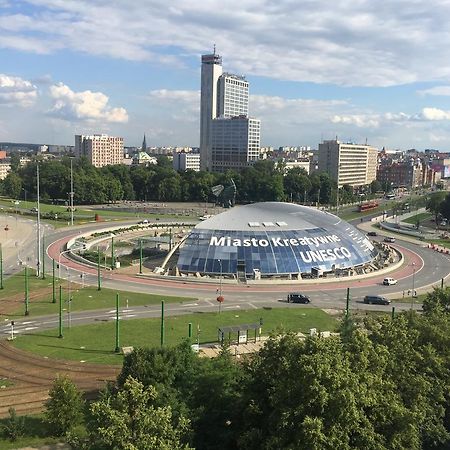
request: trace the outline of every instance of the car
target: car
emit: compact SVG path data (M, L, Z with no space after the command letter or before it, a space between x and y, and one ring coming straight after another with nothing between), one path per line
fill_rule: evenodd
M148 224L149 223L148 219L144 219L139 223L142 224Z
M385 277L383 281L383 285L393 285L397 284L397 280L393 278L389 277Z
M307 304L310 303L310 298L307 296L303 294L299 293L289 293L287 297L287 302Z
M394 243L395 242L395 238L393 237L385 237L384 240L384 242L390 243Z
M369 231L367 234L367 236L377 236L377 232L375 231Z
M368 295L364 297L364 303L369 304L384 305L388 305L392 302L390 300L382 296L372 295Z

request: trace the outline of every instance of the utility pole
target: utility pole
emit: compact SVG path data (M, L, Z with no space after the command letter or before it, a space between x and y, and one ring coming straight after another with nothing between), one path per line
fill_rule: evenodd
M165 346L164 345L165 338L164 333L165 333L164 320L164 300L162 300L161 303L161 326L160 335L161 347Z
M111 238L111 269L114 269L114 235L112 235Z
M3 282L3 264L2 247L0 242L0 289L4 289Z
M70 162L70 181L71 185L70 190L69 196L70 194L70 200L71 218L71 226L75 225L74 224L74 201L73 203L74 197L73 178L73 160L71 157Z
M55 261L53 257L52 260L52 303L56 303L56 299L55 284Z
M116 294L116 335L115 352L118 353L120 352L119 339L119 295L117 292Z
M40 190L39 167L39 163L38 161L36 166L37 182L37 266L36 277L40 277L41 253L41 235L40 212Z
M25 266L25 270L24 274L25 278L25 316L28 316L29 314L29 296L28 277L28 268L26 264Z
M142 240L142 239L140 239L139 242L140 257L139 262L139 274L142 274L143 255Z
M350 294L350 288L347 288L346 306L346 317L348 317L349 313Z
M62 314L63 310L62 297L62 287L60 284L59 289L59 336L57 337L62 338L63 338L63 325Z
M97 270L98 286L97 290L100 291L101 289L101 278L100 261L100 254L99 247L97 247L98 258L97 263Z
M45 275L45 240L44 242L45 237L43 233L42 238L42 278L43 280L46 278Z

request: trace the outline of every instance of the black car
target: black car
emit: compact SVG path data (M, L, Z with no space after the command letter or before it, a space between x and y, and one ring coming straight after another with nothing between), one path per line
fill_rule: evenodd
M370 231L366 234L369 236L377 236L377 232L375 231Z
M385 305L389 305L391 302L390 300L382 296L374 295L368 295L364 297L364 303L369 304Z
M287 297L287 302L307 304L310 303L310 299L308 296L298 293L289 293Z

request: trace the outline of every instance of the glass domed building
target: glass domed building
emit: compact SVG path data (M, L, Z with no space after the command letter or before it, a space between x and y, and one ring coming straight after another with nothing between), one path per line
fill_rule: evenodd
M288 278L335 271L339 269L352 269L367 265L377 256L378 252L366 236L353 226L334 215L314 208L289 203L271 202L264 202L235 207L202 222L195 226L179 249L177 268L181 274L186 274L244 276L248 278L281 276Z

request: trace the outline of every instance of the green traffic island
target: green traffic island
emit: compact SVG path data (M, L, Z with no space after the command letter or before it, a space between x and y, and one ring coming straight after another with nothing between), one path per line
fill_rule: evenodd
M63 280L55 279L55 302L53 302L53 283L52 276L47 274L45 280L35 277L35 271L29 269L27 275L29 297L28 308L29 316L34 317L59 313L59 286L61 286L63 309L65 314L69 308L69 298L71 312L95 310L115 309L116 293L120 293L120 308L140 306L159 305L163 299L167 303L179 303L196 301L196 298L150 294L146 294L112 290L103 288L99 291L97 287L89 286L83 287L83 279ZM17 319L24 316L25 310L25 273L24 271L4 280L4 289L0 291L0 313L11 319Z
M335 332L340 322L334 317L319 309L313 308L273 308L269 309L231 311L166 317L164 321L164 343L168 346L175 346L188 337L190 322L192 331L191 342L202 344L218 342L218 329L227 326L262 322L262 334L266 335L282 331L293 331L308 334L311 328ZM59 339L59 329L41 330L35 334L31 332L18 334L12 343L17 348L50 358L105 364L122 364L123 354L115 352L116 342L116 327L115 314L105 314L105 318L95 324L67 327L67 317L64 317L63 330L63 339ZM159 347L161 343L161 318L120 320L120 347Z

